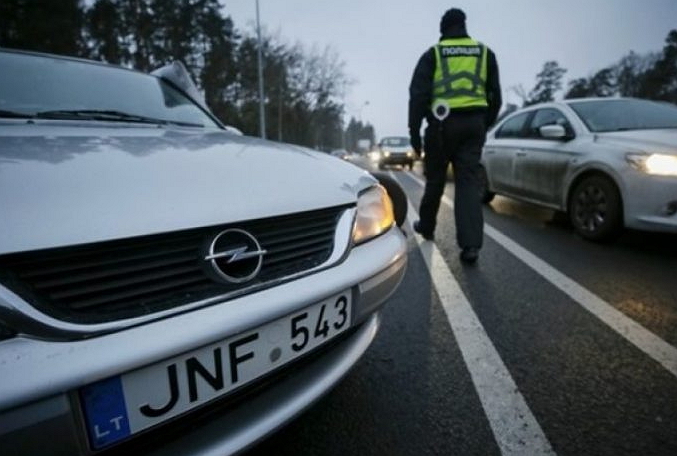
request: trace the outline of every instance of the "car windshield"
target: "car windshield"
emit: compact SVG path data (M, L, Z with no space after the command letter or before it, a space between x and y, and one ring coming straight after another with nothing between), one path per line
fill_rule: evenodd
M409 139L406 137L387 137L389 138L384 138L382 141L382 145L385 146L390 146L399 147L408 146L409 144Z
M649 129L677 128L677 107L667 103L636 99L618 100L604 100L573 102L568 103L592 132L602 132Z
M187 97L167 83L156 77L125 69L73 60L9 52L2 52L0 59L0 117L25 118L35 117L57 119L102 120L149 123L173 123L187 126L219 128L218 124Z

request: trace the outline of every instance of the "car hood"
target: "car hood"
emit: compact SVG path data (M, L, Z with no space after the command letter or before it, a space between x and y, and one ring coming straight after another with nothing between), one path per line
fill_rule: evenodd
M90 127L45 124L0 125L0 254L143 235L280 215L355 202L357 193L375 182L372 176L356 166L315 151L220 131L200 131L146 127L135 128L115 126Z
M677 129L653 129L651 130L638 130L615 132L598 133L596 138L600 141L622 146L639 151L650 153L677 154Z

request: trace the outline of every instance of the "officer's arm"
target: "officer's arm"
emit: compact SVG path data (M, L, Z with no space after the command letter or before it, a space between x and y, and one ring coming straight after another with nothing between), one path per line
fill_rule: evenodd
M432 94L432 83L435 63L434 50L432 48L422 55L417 64L413 74L409 89L409 115L408 124L412 145L420 153L420 130L423 119L426 115L430 106ZM413 143L418 142L418 144Z
M487 80L486 89L488 105L487 120L487 128L494 124L498 116L502 103L502 98L497 61L494 53L490 49L488 53Z

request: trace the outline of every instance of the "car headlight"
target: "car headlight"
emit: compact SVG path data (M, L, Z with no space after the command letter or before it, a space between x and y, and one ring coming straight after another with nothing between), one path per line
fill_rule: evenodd
M627 154L626 157L629 163L639 170L648 174L654 175L671 176L677 176L677 156L660 154L652 154L648 155L644 154Z
M391 155L389 151L384 151L383 154L384 157L389 157Z
M357 203L357 210L352 233L353 243L358 244L364 242L388 230L394 223L394 213L391 200L383 186L379 185L375 185L359 195Z
M413 158L414 156L414 152L410 150L406 154L408 158Z

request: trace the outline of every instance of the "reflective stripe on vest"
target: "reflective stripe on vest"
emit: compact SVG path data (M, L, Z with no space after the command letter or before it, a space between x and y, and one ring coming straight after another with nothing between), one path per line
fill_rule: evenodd
M443 103L450 109L473 107L484 107L488 106L485 89L487 68L487 50L485 46L470 38L441 40L434 48L436 60L436 64L433 82L433 98L431 108Z

